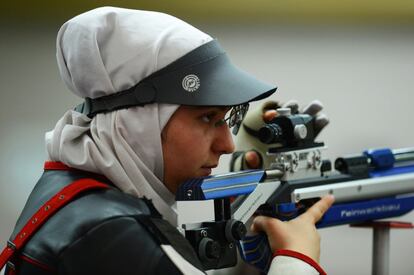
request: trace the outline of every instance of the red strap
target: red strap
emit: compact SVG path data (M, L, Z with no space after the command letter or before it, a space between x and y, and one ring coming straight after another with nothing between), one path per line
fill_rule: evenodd
M71 170L74 169L70 167L61 162L47 161L44 164L44 170Z
M292 250L282 249L278 249L273 255L273 257L280 256L287 256L296 258L301 260L307 263L313 267L318 271L320 275L327 275L327 274L321 267L318 263L311 258L303 254Z
M65 187L44 204L31 218L17 235L13 242L9 241L7 247L3 249L2 253L0 255L0 270L2 270L5 264L9 261L13 254L24 246L24 245L40 227L45 222L57 211L72 200L78 194L85 191L95 189L104 189L109 188L109 186L93 179L86 178L75 181Z

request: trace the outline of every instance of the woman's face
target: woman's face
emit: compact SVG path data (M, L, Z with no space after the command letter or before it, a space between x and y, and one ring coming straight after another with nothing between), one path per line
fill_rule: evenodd
M173 115L161 133L164 164L164 183L171 192L175 194L178 187L181 183L191 178L197 177L208 176L213 168L217 166L221 155L233 152L234 145L227 123L218 123L223 119L225 115L230 108L224 107L203 107L181 106Z

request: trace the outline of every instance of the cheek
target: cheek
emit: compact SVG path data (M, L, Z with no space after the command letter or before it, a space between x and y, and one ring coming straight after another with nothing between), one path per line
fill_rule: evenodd
M209 141L209 137L202 129L198 129L195 127L188 127L187 125L182 127L173 127L169 129L163 142L164 170L164 179L167 184L173 183L174 185L182 182L190 178L198 176L199 170L202 165L204 165L209 156L210 145Z
M166 144L166 151L167 156L166 157L172 160L175 166L184 165L195 166L204 161L207 156L208 150L207 142L204 135L199 135L193 132L194 133L180 134L176 134L172 140Z

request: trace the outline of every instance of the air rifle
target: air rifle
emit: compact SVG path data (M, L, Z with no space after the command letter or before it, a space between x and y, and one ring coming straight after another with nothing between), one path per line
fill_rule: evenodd
M360 154L341 157L335 160L333 170L331 161L322 159L322 153L326 148L323 142L315 142L314 117L303 114L292 114L285 110L277 110L281 115L264 125L257 131L249 130L249 134L268 145L266 155L271 161L265 170L250 170L193 179L182 184L176 194L178 217L178 227L194 247L205 269L217 269L237 265L237 246L243 258L265 270L269 263L270 255L268 249L267 239L260 235L246 238L246 224L253 215L264 215L289 220L301 214L324 195L332 193L335 197L335 203L317 224L318 228L347 224L352 224L386 218L400 216L409 212L414 208L414 148L398 149L394 150L386 149L367 150Z

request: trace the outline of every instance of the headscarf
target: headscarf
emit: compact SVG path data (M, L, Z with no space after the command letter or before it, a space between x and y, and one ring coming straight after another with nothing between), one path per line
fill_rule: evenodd
M163 13L110 7L104 7L89 11L73 18L64 24L59 31L57 38L57 58L59 70L63 81L72 92L83 98L96 98L128 89L147 76L159 70L194 49L212 40L210 36L177 18ZM151 199L157 210L172 224L176 225L176 212L173 207L174 197L162 182L164 169L161 140L161 133L170 118L177 109L179 105L153 103L147 105L98 114L91 119L85 115L72 110L67 111L57 123L54 129L46 134L46 147L49 159L55 161L60 161L71 167L104 175L114 183L122 192Z

